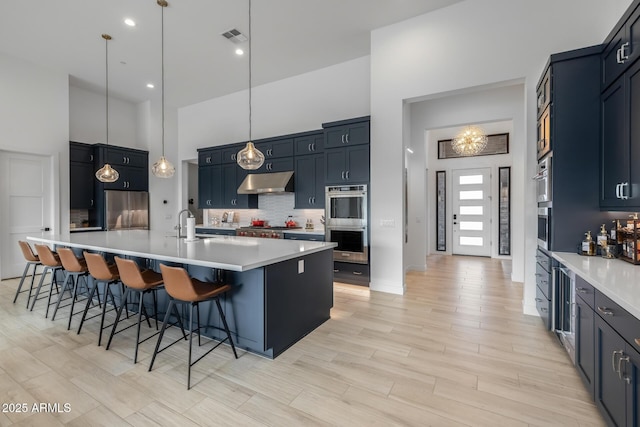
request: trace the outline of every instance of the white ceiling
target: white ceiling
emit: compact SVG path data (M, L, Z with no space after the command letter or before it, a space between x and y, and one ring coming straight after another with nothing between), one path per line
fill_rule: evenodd
M110 94L134 102L160 98L161 74L161 7L153 0L0 0L0 51L68 74L72 85L104 92L105 74L105 46L100 34L107 33L114 37L109 43L109 78ZM260 85L367 55L370 51L370 32L374 29L462 1L455 0L253 0L252 5L253 86ZM220 35L233 27L248 34L248 0L169 0L169 5L165 10L165 94L167 105L180 107L248 88L248 56L238 57L234 52L236 46ZM138 24L133 29L122 23L125 17L133 18ZM156 83L156 89L146 89L147 82Z

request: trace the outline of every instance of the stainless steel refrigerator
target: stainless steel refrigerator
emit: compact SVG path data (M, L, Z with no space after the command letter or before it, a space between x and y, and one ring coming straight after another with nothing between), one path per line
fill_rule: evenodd
M149 197L148 192L136 191L128 191L106 190L105 195L106 230L133 229L149 229Z

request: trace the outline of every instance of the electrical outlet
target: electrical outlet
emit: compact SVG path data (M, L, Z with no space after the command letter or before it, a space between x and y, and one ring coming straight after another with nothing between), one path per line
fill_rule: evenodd
M304 273L304 260L302 259L298 261L298 274L300 274Z

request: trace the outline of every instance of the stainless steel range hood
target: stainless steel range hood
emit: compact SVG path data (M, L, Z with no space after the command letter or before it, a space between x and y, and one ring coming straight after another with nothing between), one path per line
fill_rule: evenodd
M237 194L263 194L293 192L293 171L288 171L284 172L265 173L255 174L248 174L237 190Z

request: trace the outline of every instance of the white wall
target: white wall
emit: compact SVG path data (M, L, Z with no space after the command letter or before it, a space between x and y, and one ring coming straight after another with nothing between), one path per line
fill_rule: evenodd
M357 59L283 80L252 88L252 139L256 139L312 130L321 128L321 123L369 115L369 78L370 68L369 56ZM198 158L196 149L244 141L248 140L248 91L242 91L182 108L178 111L180 148L179 157L183 160Z
M104 93L98 93L73 86L69 86L69 125L70 141L83 142L92 144L97 143L106 143L106 102ZM137 109L135 104L114 97L109 95L109 144L131 148L146 149L142 146L137 133Z
M68 142L69 138L69 99L68 76L53 70L43 68L13 57L0 53L0 150L52 156L54 188L54 217L51 222L54 231L61 232L68 231L69 225L69 170L68 166L69 156Z
M490 166L493 172L492 192L497 196L497 167L512 166L513 151L520 152L526 141L523 132L514 132L514 128L524 129L524 84L515 85L472 91L409 104L411 108L410 115L411 131L409 139L413 153L406 158L409 171L409 241L404 248L408 253L405 264L407 269L425 270L426 254L435 252L435 171L443 170L447 172L447 189L451 189L451 170ZM509 133L509 154L453 159L437 159L437 141L454 137L464 124L480 124L488 134ZM512 197L512 235L522 236L524 232L524 194L514 192ZM512 240L513 270L512 280L522 281L524 269L524 248L522 239ZM447 194L447 253L451 253L451 213L452 200L450 190ZM494 232L497 226L497 197L493 197L492 212ZM498 257L497 231L492 233L492 256Z
M561 2L546 0L533 2L506 0L469 0L374 31L371 40L371 143L372 191L371 289L404 293L403 233L402 220L404 148L410 138L403 130L403 102L411 99L503 82L525 81L524 106L525 122L523 128L514 130L522 133L527 141L535 141L535 86L548 56L552 53L601 43L631 1L566 0ZM535 147L531 142L522 153L513 152L512 190L524 194L524 236L515 236L524 240L525 254L525 312L535 313L534 300L533 252L535 248L535 202L531 185L525 178L531 174L535 166ZM381 220L393 220L397 226L393 228L381 228Z

